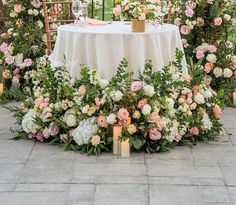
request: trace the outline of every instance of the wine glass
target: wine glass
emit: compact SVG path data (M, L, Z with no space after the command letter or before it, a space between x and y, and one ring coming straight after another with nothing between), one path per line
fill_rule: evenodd
M86 2L82 2L84 3L81 3L80 8L80 16L79 17L80 19L83 23L83 25L86 25L86 21L88 17L88 6Z
M72 12L74 15L76 19L76 24L78 24L78 20L80 15L81 6L81 2L78 0L74 0L72 3Z
M168 11L167 12L168 8L168 3L164 0L162 0L160 4L161 8L161 11L159 15L160 15L161 20L160 21L161 25L165 24L164 23L164 19Z

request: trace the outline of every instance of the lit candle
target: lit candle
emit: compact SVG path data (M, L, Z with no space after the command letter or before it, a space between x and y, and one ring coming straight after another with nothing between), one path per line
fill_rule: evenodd
M236 105L236 89L233 93L233 105Z
M130 146L129 139L121 141L121 157L130 157Z
M131 117L128 117L127 122L126 121L127 128L131 123Z
M4 89L3 83L0 83L0 94L2 94Z
M113 129L113 154L120 154L120 141L119 137L121 137L122 131L122 127L117 125L118 126L114 126Z

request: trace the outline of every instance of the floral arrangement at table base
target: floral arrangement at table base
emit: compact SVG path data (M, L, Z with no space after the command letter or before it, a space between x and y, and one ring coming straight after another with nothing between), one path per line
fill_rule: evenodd
M222 101L230 102L232 98L232 93L236 88L236 68L235 39L233 43L230 38L229 33L232 27L236 28L236 3L229 0L216 0L212 1L206 0L197 1L191 0L182 0L179 7L176 8L174 23L179 26L182 37L183 44L187 56L193 57L194 63L200 62L203 66L204 72L199 72L202 76L207 75L211 82L210 82L213 89L217 91L221 96Z
M213 140L220 131L221 127L219 120L221 116L221 110L218 104L218 97L214 91L202 80L196 84L189 75L181 71L181 65L182 53L177 51L175 61L164 67L162 72L153 72L151 61L147 61L144 69L137 80L132 80L132 73L128 72L128 63L124 58L117 69L117 74L109 81L101 79L96 71L83 66L81 72L81 78L72 83L69 75L65 68L52 68L49 64L43 65L38 64L38 70L27 73L32 77L34 95L30 97L22 104L21 108L11 108L16 118L22 127L18 133L17 138L28 138L35 139L39 141L59 144L66 150L77 150L91 154L99 154L103 151L111 151L113 146L113 128L118 125L122 128L121 134L116 137L123 142L129 142L131 151L158 152L168 151L172 147L178 144L194 145L199 141Z

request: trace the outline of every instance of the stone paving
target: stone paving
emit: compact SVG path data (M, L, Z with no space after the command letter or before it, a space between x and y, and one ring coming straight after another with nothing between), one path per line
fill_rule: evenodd
M122 159L109 154L103 154L100 156L89 156L69 151L65 152L60 148L56 146L52 146L28 140L14 141L9 139L15 135L8 129L11 127L15 130L14 120L5 109L0 109L0 205L120 205L205 205L203 204L219 205L236 204L236 109L228 108L224 112L222 122L224 125L225 131L216 141L208 143L201 143L197 146L193 148L185 147L177 147L168 153L160 154L132 154L130 158L126 159Z

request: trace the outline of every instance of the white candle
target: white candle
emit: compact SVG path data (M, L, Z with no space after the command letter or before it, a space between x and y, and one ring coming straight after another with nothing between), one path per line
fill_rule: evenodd
M236 91L234 91L233 94L233 105L236 105Z
M121 141L121 157L130 157L130 148L129 139Z
M122 131L122 127L117 125L118 126L114 126L113 129L113 154L120 154L120 142L121 144L119 137L121 137Z
M4 89L4 87L2 83L0 83L0 94L2 94Z

